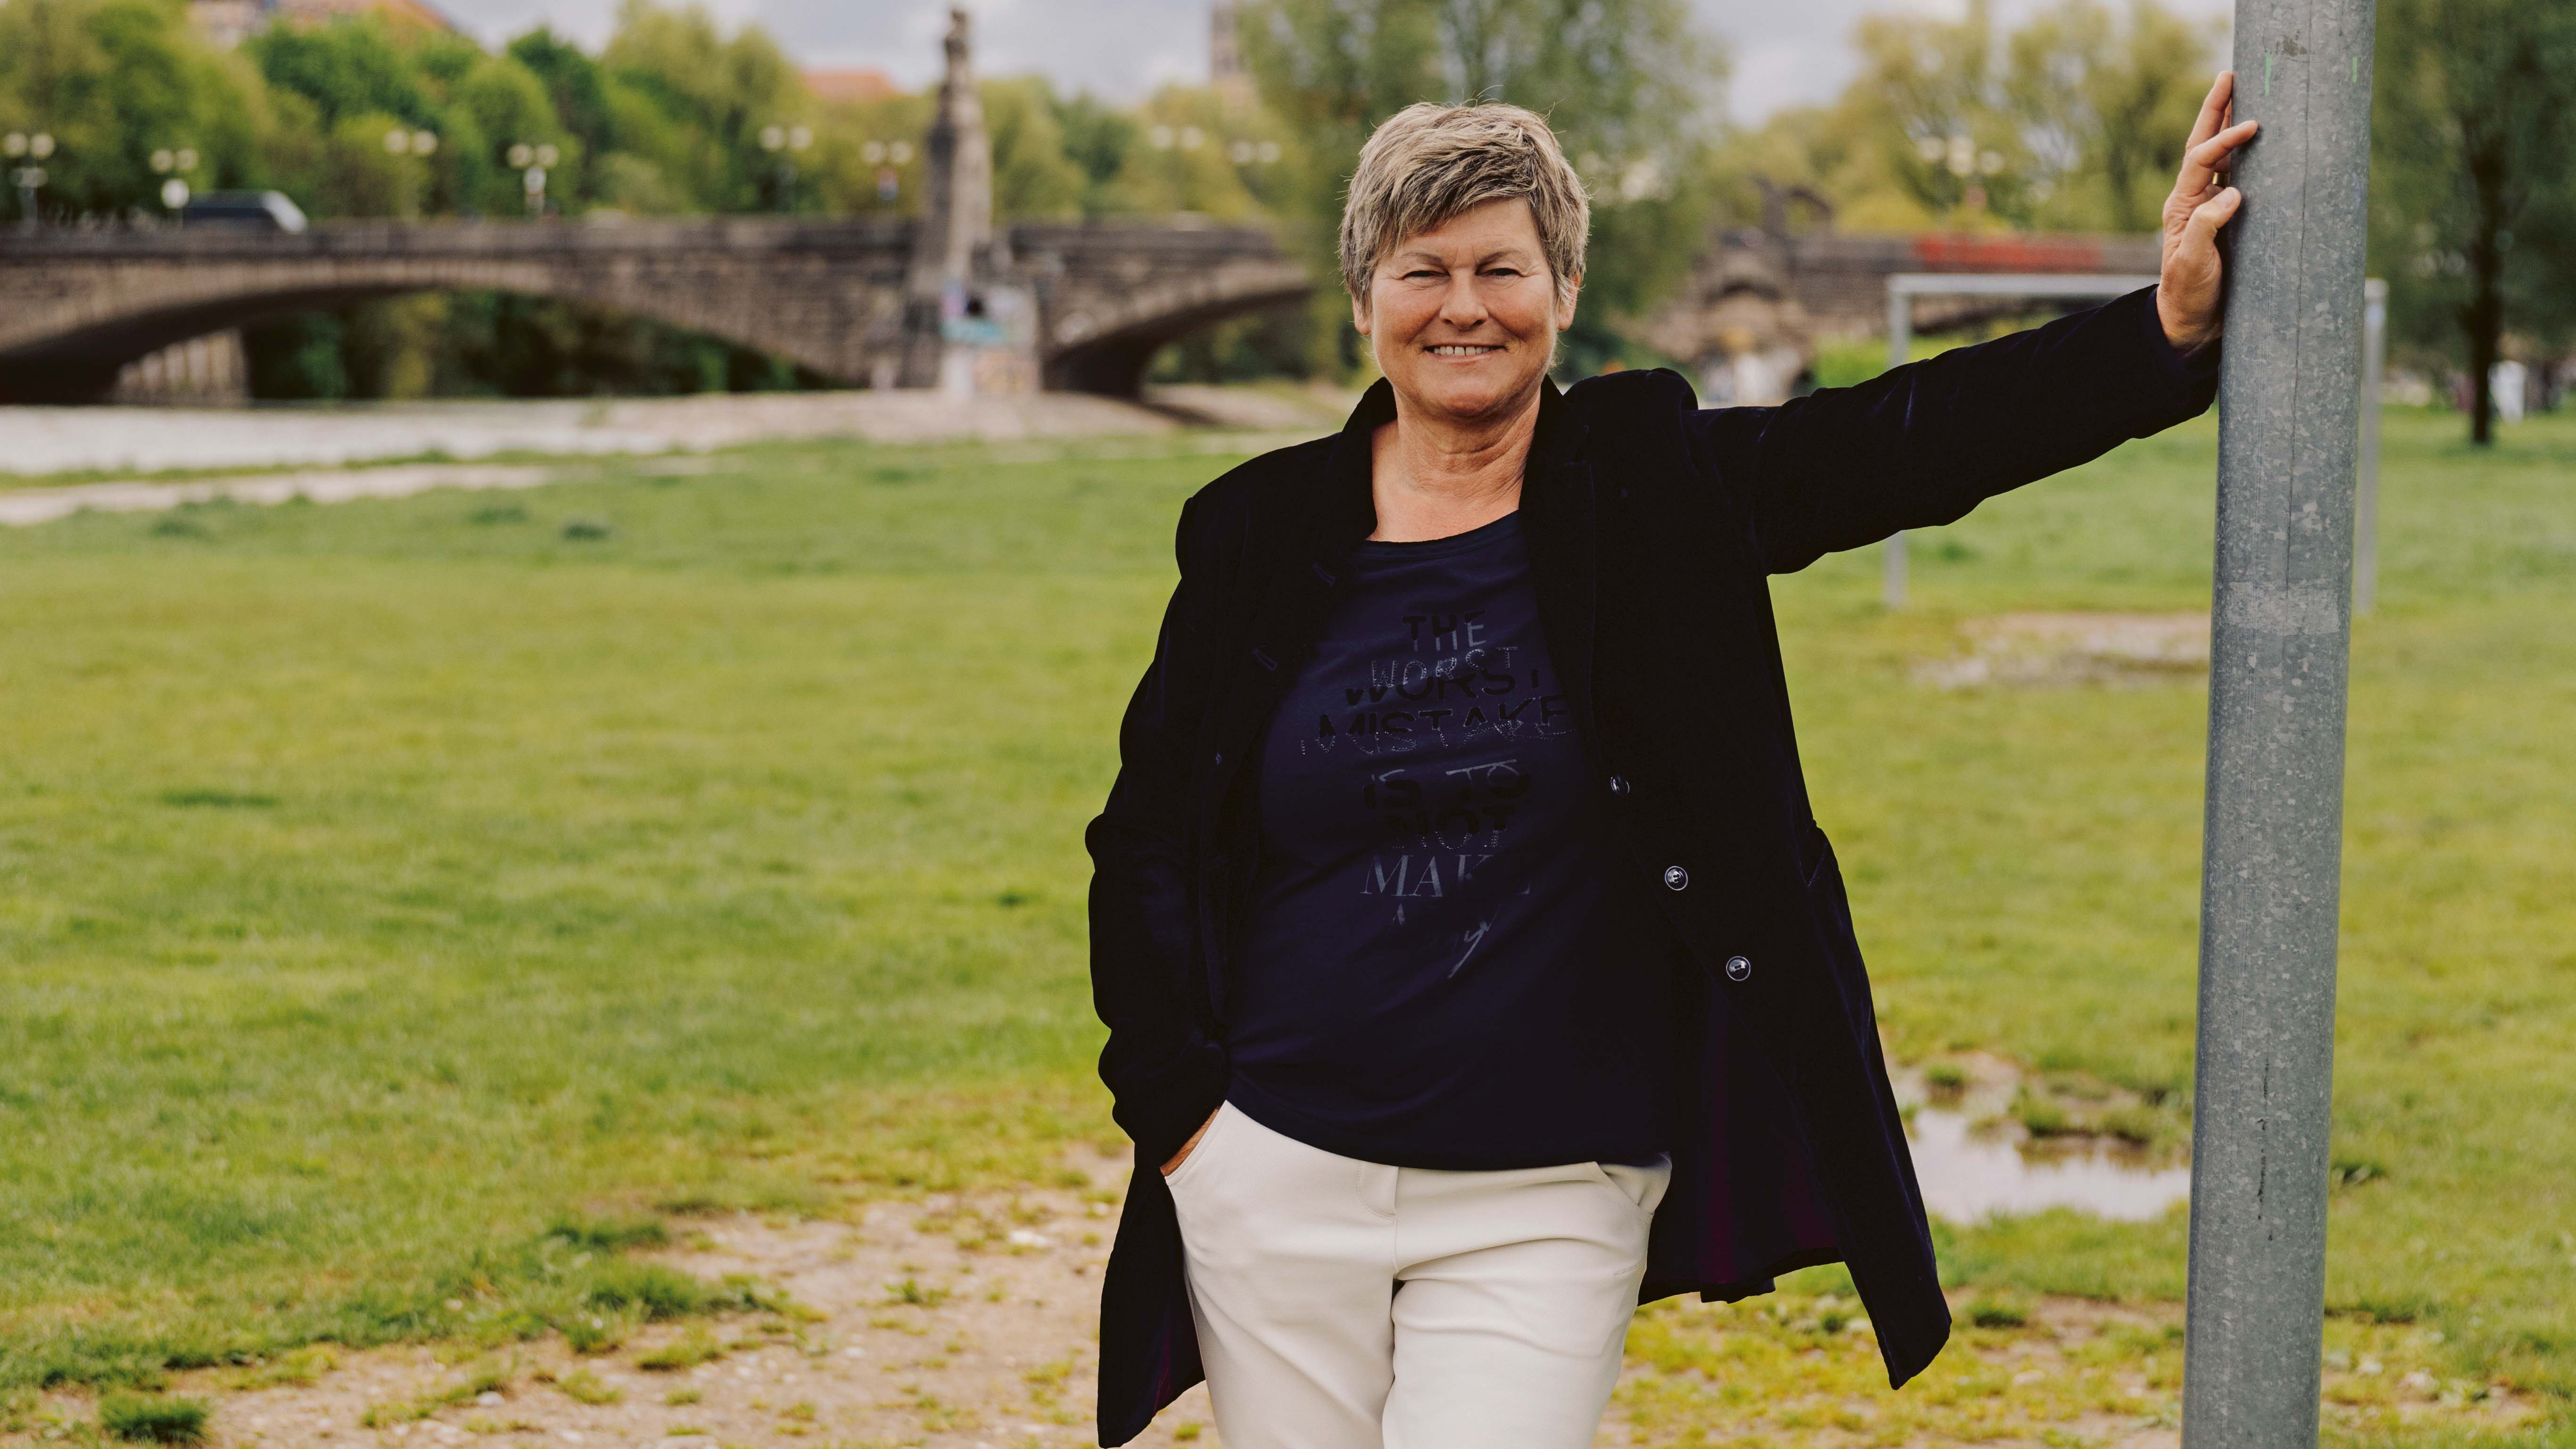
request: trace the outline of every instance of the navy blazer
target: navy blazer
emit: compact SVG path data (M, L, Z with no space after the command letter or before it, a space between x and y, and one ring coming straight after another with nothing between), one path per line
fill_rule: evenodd
M1669 371L1619 373L1544 392L1521 501L1542 628L1632 863L1665 912L1689 962L1670 1024L1683 1046L1674 1181L1654 1220L1642 1300L1687 1292L1722 1301L1770 1291L1778 1273L1841 1260L1865 1302L1893 1386L1923 1370L1947 1339L1950 1321L1839 871L1808 806L1766 579L1901 530L1955 522L1979 502L2200 414L2216 394L2216 348L2181 355L2165 340L2150 288L2057 322L1773 407L1700 410L1688 383ZM1176 541L1181 577L1120 733L1121 769L1104 811L1088 828L1095 1007L1111 1031L1099 1068L1138 1153L1101 1301L1100 1443L1122 1445L1202 1375L1173 1204L1158 1168L1222 1101L1229 1081L1222 1028L1229 943L1253 864L1250 770L1263 729L1326 619L1353 545L1374 530L1369 440L1395 409L1381 381L1338 434L1247 461L1185 504Z

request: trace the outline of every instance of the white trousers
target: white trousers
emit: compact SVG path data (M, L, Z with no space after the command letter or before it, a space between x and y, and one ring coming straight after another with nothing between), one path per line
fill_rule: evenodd
M1618 1375L1644 1266L1650 1219L1669 1182L1670 1167L1588 1163L1505 1171L1438 1171L1369 1164L1311 1147L1265 1127L1227 1103L1189 1157L1169 1177L1185 1248L1188 1286L1217 1429L1228 1449L1587 1449Z

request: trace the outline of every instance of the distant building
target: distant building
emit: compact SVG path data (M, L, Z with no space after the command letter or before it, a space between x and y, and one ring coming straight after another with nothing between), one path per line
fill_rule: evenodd
M233 48L250 36L277 22L305 28L353 16L376 15L398 28L411 28L456 33L461 27L427 0L190 0L189 15L198 30L219 47Z
M1230 101L1250 101L1254 93L1253 81L1245 67L1240 42L1237 0L1214 0L1210 13L1210 85Z
M883 71L871 68L812 70L801 73L805 85L817 99L827 102L873 102L892 98L901 94L901 90Z

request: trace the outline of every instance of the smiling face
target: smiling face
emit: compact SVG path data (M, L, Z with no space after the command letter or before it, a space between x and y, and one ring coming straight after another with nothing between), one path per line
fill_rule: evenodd
M1556 334L1572 322L1574 282L1568 282L1561 300L1528 202L1515 196L1485 202L1388 250L1373 269L1366 303L1354 301L1354 325L1371 339L1380 368L1408 409L1461 423L1516 414L1534 395L1551 359Z

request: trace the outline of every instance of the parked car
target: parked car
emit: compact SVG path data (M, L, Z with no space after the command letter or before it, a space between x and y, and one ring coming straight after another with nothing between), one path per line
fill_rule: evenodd
M288 233L303 233L307 228L307 218L291 199L277 191L215 191L198 194L187 201L181 215L188 226L219 225Z

